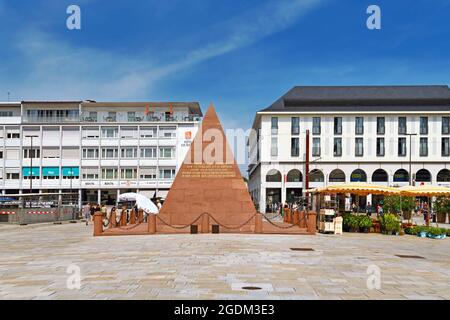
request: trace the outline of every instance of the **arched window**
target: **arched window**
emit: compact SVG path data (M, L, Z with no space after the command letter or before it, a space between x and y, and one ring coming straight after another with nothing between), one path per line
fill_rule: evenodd
M366 182L367 180L367 176L365 172L361 169L357 169L352 172L350 179L351 182Z
M378 169L374 171L372 177L372 182L388 182L388 175L386 171L382 169Z
M281 182L281 174L278 170L274 169L270 169L266 176L266 182Z
M416 177L415 181L420 182L431 182L431 174L428 170L424 169L422 169L418 171L417 170Z
M345 182L345 174L342 170L338 169L334 169L330 174L329 178L329 182Z
M318 169L314 169L310 171L309 176L309 181L312 182L324 182L324 175L322 171Z
M396 182L408 182L409 180L409 176L408 171L407 171L404 169L398 169L394 174L393 181Z
M437 182L450 182L450 170L446 169L442 169L437 175Z
M287 175L287 182L302 182L303 178L301 172L297 169L293 169L289 171Z

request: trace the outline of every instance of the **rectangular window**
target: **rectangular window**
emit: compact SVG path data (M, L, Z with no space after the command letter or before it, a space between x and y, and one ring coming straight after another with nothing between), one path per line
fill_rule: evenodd
M35 148L31 149L23 149L23 158L27 159L28 158L40 158L40 149L36 149Z
M169 159L173 159L175 156L175 149L171 147L161 147L159 150L159 156L160 158Z
M428 135L428 117L420 117L420 134L426 135L427 133Z
M278 117L271 117L271 134L275 135L278 134Z
M113 180L118 178L118 169L114 168L102 168L102 179L105 180Z
M118 138L118 128L116 127L103 127L102 130L102 138Z
M5 153L6 160L19 160L20 158L20 153L19 149L7 149L6 148Z
M132 111L128 112L127 111L127 116L128 122L132 122L136 121L136 112Z
M118 149L114 148L102 148L102 158L107 159L113 159L118 158Z
M138 136L138 128L136 127L122 127L121 130L121 138L126 139L136 139Z
M398 138L398 156L402 156L400 157L406 156L407 151L406 142L406 138Z
M77 161L80 157L80 152L79 148L64 148L66 147L62 148L62 159L77 159Z
M129 148L121 148L121 158L137 158L137 148L132 148L133 147Z
M320 157L321 153L321 147L320 138L313 138L312 141L313 142L312 147L312 156L316 157Z
M320 135L321 133L321 118L319 117L313 117L313 134L316 135Z
M299 155L299 138L291 138L291 156L294 157L298 157Z
M85 139L98 139L99 137L99 127L83 127L82 130L82 137Z
M364 155L364 151L363 138L355 138L355 156L356 156L360 157Z
M6 172L6 179L9 180L19 180L20 178L20 173L18 172Z
M441 145L441 153L443 157L449 157L450 155L450 138L442 138Z
M277 156L278 154L278 138L276 137L272 137L271 140L271 156Z
M140 168L140 179L143 180L156 180L157 177L156 168Z
M141 127L140 133L140 137L143 138L156 138L157 136L157 129L154 127Z
M342 117L334 117L334 134L337 135L341 135L342 133Z
M383 138L377 138L376 152L377 156L381 157L385 156L385 139Z
M83 159L98 159L99 157L99 149L97 148L84 148L82 151L82 155Z
M20 133L16 132L8 132L7 135L7 139L19 139L20 137Z
M171 169L167 168L168 169L159 169L159 179L161 179L165 180L170 179L168 180L175 178L175 169Z
M333 150L334 154L335 157L339 157L342 156L342 138L334 138L334 146Z
M3 159L3 150L0 150L0 159Z
M292 117L291 120L291 134L294 135L299 135L300 131L300 122L299 124L300 118L298 117Z
M385 117L377 117L377 134L382 135L386 134L385 133Z
M442 134L450 134L450 117L442 117Z
M60 152L59 148L48 148L44 147L42 151L42 157L48 159L55 159L60 158Z
M421 157L425 157L428 156L428 138L420 138L420 155Z
M0 111L0 117L11 117L13 116L13 112L11 111Z
M160 130L159 137L162 138L170 139L171 138L175 138L176 136L176 128L172 127L161 127Z
M143 158L156 158L157 156L156 147L154 148L141 148L140 153L140 157Z
M360 135L364 134L364 118L362 117L356 117L355 120L355 133L359 135Z
M97 168L82 168L82 179L87 180L98 180L99 176L99 169Z
M124 180L133 180L137 179L137 169L135 168L125 168L121 169L121 179Z
M116 122L116 114L117 116L116 112L108 112L108 116L104 119L108 122Z
M407 132L407 118L405 117L399 117L398 120L398 134L406 134Z

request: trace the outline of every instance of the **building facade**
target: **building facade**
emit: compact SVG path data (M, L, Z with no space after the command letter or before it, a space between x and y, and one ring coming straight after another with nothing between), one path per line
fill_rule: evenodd
M253 133L249 139L249 190L255 203L263 213L270 209L273 203L294 202L304 194L307 132L309 130L309 188L319 187L346 182L365 182L389 186L401 186L411 184L423 184L450 185L450 89L446 86L372 86L370 87L295 87L266 109L257 112L253 125ZM374 200L370 196L361 198L360 206Z
M156 196L164 199L196 133L202 116L199 104L195 102L153 103L76 101L47 102L42 101L16 102L0 103L0 188L3 194L48 193L78 193L77 201L79 205L88 202L115 204L120 193L137 191L150 197Z

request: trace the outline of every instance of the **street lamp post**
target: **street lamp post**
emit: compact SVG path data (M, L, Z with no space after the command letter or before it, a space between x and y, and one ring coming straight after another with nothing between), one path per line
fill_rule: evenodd
M412 186L412 136L416 136L418 134L414 133L405 133L405 135L409 136L409 185Z
M35 135L27 135L26 137L30 138L31 139L30 150L30 154L29 152L30 158L30 194L32 194L33 176L33 159L35 155L37 155L38 154L34 152L33 145L33 138L37 138L39 136ZM32 206L32 198L30 195L30 209Z

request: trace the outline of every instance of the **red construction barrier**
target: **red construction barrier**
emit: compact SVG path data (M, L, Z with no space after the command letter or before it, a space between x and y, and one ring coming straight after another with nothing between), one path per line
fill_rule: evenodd
M15 212L0 212L0 214L5 215L13 215L17 213Z
M31 214L36 214L40 215L45 214L51 214L55 212L45 211L30 211L26 213Z

